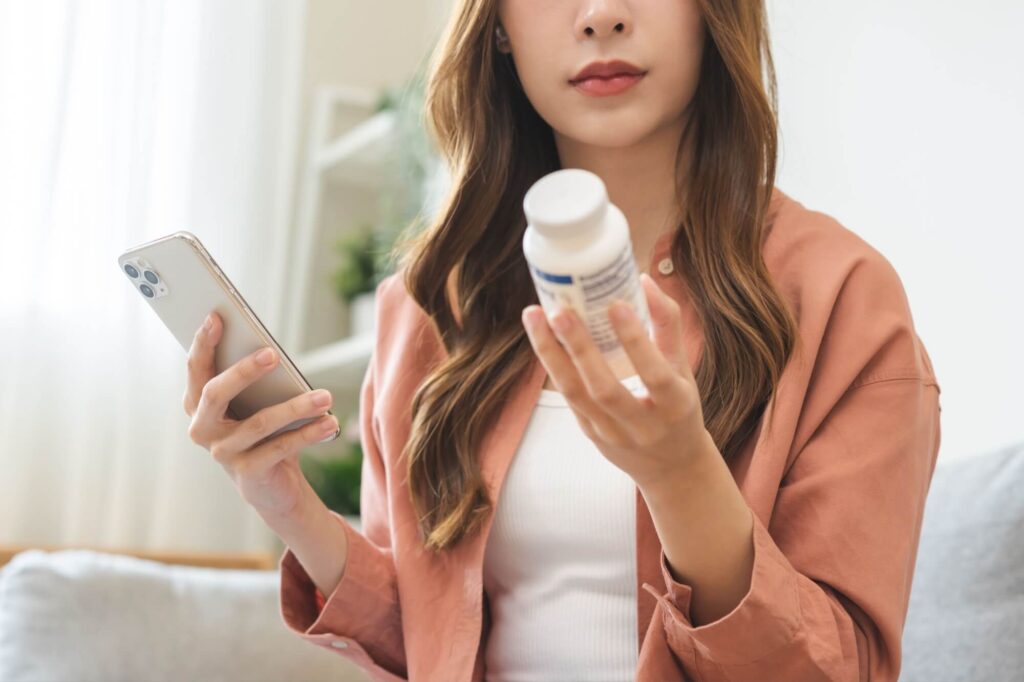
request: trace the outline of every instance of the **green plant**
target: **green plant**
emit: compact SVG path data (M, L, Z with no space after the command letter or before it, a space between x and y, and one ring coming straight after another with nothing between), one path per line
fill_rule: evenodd
M341 259L333 278L337 294L348 303L359 294L374 290L381 280L395 270L390 249L404 230L415 230L423 224L420 213L424 205L427 174L433 169L437 155L423 124L423 111L425 91L425 64L407 81L400 86L385 88L380 94L374 107L375 113L392 110L395 114L395 133L394 156L388 160L394 184L381 193L376 224L364 223L356 230L340 240L337 246Z
M346 441L346 450L343 455L331 457L315 457L307 455L300 455L300 468L313 489L328 508L342 515L358 515L360 511L360 481L363 456L361 445L358 439Z
M379 282L379 272L377 240L371 225L365 223L358 231L346 235L337 241L336 248L340 262L334 273L334 284L338 294L345 302L351 302L358 294L373 292Z
M425 181L437 157L435 149L428 137L422 119L425 88L425 62L414 76L400 87L384 89L376 103L375 112L394 111L396 115L396 157L392 159L396 186L381 194L380 219L376 224L364 223L338 241L336 247L340 256L340 263L334 275L334 285L339 295L348 302L361 293L373 291L383 278L393 271L391 247L403 229L415 230L424 224L419 217L425 201ZM300 455L300 467L311 486L328 508L341 514L358 515L363 452L355 422L350 419L350 427L346 427L341 444L342 453L333 457Z

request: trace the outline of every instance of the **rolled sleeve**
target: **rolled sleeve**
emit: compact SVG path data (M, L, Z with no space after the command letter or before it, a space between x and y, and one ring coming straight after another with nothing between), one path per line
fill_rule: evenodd
M754 559L750 587L740 602L732 611L713 622L696 627L692 623L689 611L692 593L692 587L674 580L663 549L661 553L661 566L666 592L658 597L664 607L662 615L670 643L681 650L724 663L743 663L761 658L789 644L798 631L800 606L795 571L775 544L761 521L754 515L753 539Z
M396 567L391 543L385 468L373 417L374 395L374 366L371 360L361 388L360 435L363 452L360 494L360 513L363 532L357 531L343 516L332 510L331 515L344 529L347 542L346 562L340 580L330 595L323 596L290 548L286 549L279 562L280 588L280 613L288 629L301 638L333 651L355 662L378 680L390 682L407 678L407 666Z
M907 377L868 382L850 390L795 461L778 494L769 527L753 513L754 562L749 590L733 610L715 621L694 628L690 617L691 587L674 579L663 550L660 558L665 591L658 595L650 585L643 586L658 599L667 642L687 675L710 682L759 682L763 680L854 682L861 680L896 682L900 668L902 635L927 492L939 444L938 384L929 378Z
M336 513L331 514L345 527L348 544L346 565L340 581L332 593L324 599L322 607L318 606L317 588L290 548L286 549L279 563L280 585L280 612L287 627L297 636L349 658L382 680L405 679L405 656L400 613L394 582L394 571L392 558L371 543Z

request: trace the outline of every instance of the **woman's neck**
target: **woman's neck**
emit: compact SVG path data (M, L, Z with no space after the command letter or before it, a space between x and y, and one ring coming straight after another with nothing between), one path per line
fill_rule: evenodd
M610 201L623 212L630 226L634 254L641 271L645 270L651 258L654 245L665 232L674 230L678 221L680 207L676 184L676 155L685 119L681 119L672 125L660 128L632 145L611 147L588 144L555 133L555 139L562 168L581 168L596 173L605 183ZM692 152L688 143L685 153L684 169L689 169Z

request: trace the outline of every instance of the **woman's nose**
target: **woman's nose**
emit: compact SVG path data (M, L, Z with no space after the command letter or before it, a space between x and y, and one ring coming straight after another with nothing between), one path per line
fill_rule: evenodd
M614 0L597 0L590 2L584 2L580 12L575 31L578 39L583 40L594 38L602 39L617 33L622 34L629 34L632 29L632 21L628 9L623 2Z

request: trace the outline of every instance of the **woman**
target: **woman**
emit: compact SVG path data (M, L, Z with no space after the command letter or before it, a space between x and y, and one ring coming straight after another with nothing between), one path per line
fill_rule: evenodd
M381 680L895 680L925 498L939 445L939 385L913 323L901 281L886 258L832 218L801 205L774 187L776 156L775 85L762 2L754 0L461 0L433 61L427 101L428 120L452 171L453 187L435 221L403 245L401 267L378 288L377 343L361 389L362 462L362 534L318 500L297 470L294 454L319 439L316 423L254 448L258 439L293 419L323 412L304 398L270 409L254 426L222 419L225 400L271 367L246 360L217 376L210 361L220 324L196 338L186 409L195 412L193 431L231 471L243 494L289 546L281 560L281 612L292 632L355 662ZM628 220L653 324L651 337L633 315L612 319L637 375L622 377L612 372L572 313L545 319L522 254L523 194L542 175L562 167L586 168L600 175ZM621 60L596 76L582 68Z

